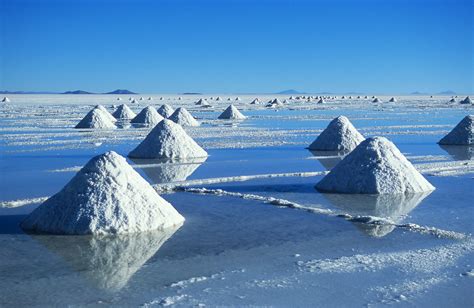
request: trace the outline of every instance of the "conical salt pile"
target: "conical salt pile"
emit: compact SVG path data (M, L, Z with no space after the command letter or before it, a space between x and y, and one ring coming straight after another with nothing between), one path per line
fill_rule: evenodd
M207 152L200 147L184 130L181 126L169 120L165 119L155 126L147 136L134 150L130 152L128 156L132 158L146 158L150 159L155 158L179 158L177 159L188 158L204 157L208 156Z
M384 137L369 138L362 142L324 177L316 186L317 189L324 192L362 194L387 194L416 193L430 191L435 189L413 166L398 149L394 144Z
M468 96L463 100L459 102L462 104L473 104L473 103L469 96Z
M116 128L116 125L111 121L110 120L106 113L99 108L95 108L90 111L87 114L75 127L80 129L83 128L106 129L111 129Z
M131 123L139 124L143 124L151 126L154 125L163 120L163 118L156 110L153 106L147 106L134 118L131 121Z
M123 234L147 231L166 228L183 223L184 219L170 204L159 196L156 192L126 161L123 157L112 151L92 158L62 190L47 200L36 209L22 222L21 227L29 231L59 234Z
M372 102L375 103L379 103L382 101L378 98L374 98Z
M200 99L194 104L197 105L208 105L208 102L204 99L200 98L202 99Z
M267 103L266 107L274 108L283 106L283 105L279 99L278 98L274 98L276 99L271 100Z
M181 125L182 126L198 126L201 124L183 107L181 107L176 109L174 113L170 116L169 115L169 119L176 123Z
M137 115L127 106L128 105L122 104L116 109L112 115L117 119L126 120L132 119Z
M10 102L10 99L8 97L4 97L1 102L8 103Z
M324 99L320 98L322 99L318 99L320 100L316 103L320 104L324 104L325 103Z
M450 133L449 133L438 142L439 144L446 145L470 145L474 144L474 115L468 115L455 126Z
M116 118L111 114L109 112L103 105L97 105L93 108L98 109L100 109L111 122L116 122Z
M257 98L256 98L249 104L260 104L260 100Z
M391 98L390 98L389 102L397 102L397 100L393 97Z
M246 115L245 117L235 106L231 105L220 114L222 115L219 115L218 119L226 119L241 120L246 119Z
M453 98L452 97L449 101L449 103L454 103L457 101Z
M171 106L167 104L163 104L163 105L159 107L157 111L162 117L167 118L175 111Z
M346 116L339 116L331 121L327 127L308 148L309 150L318 151L351 151L359 145L364 139L364 138L352 124Z

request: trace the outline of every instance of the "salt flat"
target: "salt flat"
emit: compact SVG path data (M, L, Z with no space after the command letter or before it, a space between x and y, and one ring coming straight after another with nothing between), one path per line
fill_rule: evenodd
M474 113L474 106L449 103L448 96L396 96L397 102L388 102L393 95L379 96L381 103L373 103L371 99L326 99L322 105L316 100L291 100L285 95L241 95L215 94L202 96L147 94L140 94L132 104L128 96L96 95L9 95L11 102L0 105L1 194L0 199L0 305L80 305L123 304L133 306L199 305L374 306L385 304L437 307L474 305L472 272L474 268L473 221L473 201L474 147L440 146L436 143L467 115ZM182 226L171 232L97 239L73 236L26 235L18 224L41 202L61 189L91 157L112 150L125 156L141 142L152 128L121 123L117 129L79 130L73 128L91 108L101 103L110 112L124 102L137 114L149 104L157 109L165 102L174 108L185 107L202 125L184 129L209 154L209 158L184 162L166 162L159 160L127 160L146 179L187 219ZM333 118L345 115L365 137L383 136L391 140L415 167L437 189L432 192L397 197L320 194L313 186L343 158L335 153L312 152L305 150ZM219 120L219 116L232 103L247 119L240 121ZM288 102L277 108L264 107L273 98ZM211 107L194 104L201 98L207 99ZM261 104L249 104L257 97ZM154 99L139 101L140 96Z

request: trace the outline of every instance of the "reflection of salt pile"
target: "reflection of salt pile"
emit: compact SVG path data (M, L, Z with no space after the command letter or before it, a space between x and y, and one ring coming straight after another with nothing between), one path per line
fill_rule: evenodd
M131 120L131 123L140 124L150 125L151 126L156 124L162 120L163 120L163 118L156 110L153 106L148 106L143 109L140 112L136 117Z
M184 181L193 174L198 167L207 160L207 157L202 157L200 158L196 158L181 160L178 162L174 162L167 160L165 161L161 159L144 159L130 158L146 175L154 184L159 184Z
M473 104L473 103L469 96L468 96L463 100L459 102L462 104Z
M393 97L388 101L391 102L397 102L397 100Z
M163 105L159 107L157 111L162 117L167 118L173 114L174 110L171 106L167 104L163 104Z
M241 120L246 119L246 115L245 117L235 106L231 105L229 107L224 110L218 118L219 119L226 119Z
M331 121L327 127L308 148L309 150L330 151L352 151L358 144L364 140L364 138L357 130L352 124L347 117L343 116L339 116Z
M321 151L309 150L326 170L330 170L336 166L344 157L347 152L341 151Z
M176 123L181 125L182 126L198 126L201 124L183 107L181 107L176 109L174 113L170 116L169 115L169 119Z
M474 144L474 115L468 115L461 120L449 133L438 142L439 144L448 145L470 145Z
M372 216L387 219L394 223L400 223L404 218L407 215L425 199L431 192L424 192L426 193L386 195L388 194L376 195L363 195L357 194L353 195L343 194L324 194L324 197L328 199L332 204L341 209L346 213L352 216ZM368 235L376 237L382 237L390 233L395 229L395 225L385 224L371 224L355 222L356 226Z
M447 152L456 160L473 160L474 158L474 145L447 145L439 144L440 147Z
M133 150L129 153L129 157L138 158L178 158L180 159L185 158L204 157L208 156L207 152L200 147L184 130L181 126L169 120L165 119L155 126L143 141Z
M106 129L111 129L116 128L116 126L109 118L106 113L105 113L99 108L95 108L90 111L87 114L75 127L76 128L83 128Z
M32 238L39 242L52 252L60 256L76 271L90 282L95 287L113 292L118 291L124 287L130 279L160 248L177 230L182 225L179 225L165 229L132 234L101 237L93 236L64 236L32 235Z
M4 97L1 102L8 103L10 102L10 99L8 97Z
M105 107L101 105L97 105L93 108L96 109L98 109L102 111L107 118L113 123L116 122L115 116L114 118Z
M31 213L21 224L22 228L35 232L59 234L119 234L140 232L165 228L183 223L184 219L170 204L159 196L156 192L126 161L123 157L114 152L108 152L91 159L73 178L61 191L51 197Z
M415 193L431 191L435 189L413 166L398 149L394 144L384 137L373 137L362 142L323 178L316 186L318 190L326 192L361 194L382 194Z
M119 106L118 107L112 115L117 119L126 120L133 119L136 115L127 105L123 104Z

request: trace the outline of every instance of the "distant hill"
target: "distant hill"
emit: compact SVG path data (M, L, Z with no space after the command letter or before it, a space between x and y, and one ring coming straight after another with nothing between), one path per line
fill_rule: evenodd
M182 95L202 95L202 93L194 92L186 92L182 93Z
M445 90L447 91L443 91L436 94L443 95L454 95L457 93L451 90Z
M427 93L420 92L418 91L413 91L415 92L411 92L410 95L427 95Z
M305 92L301 92L293 89L290 89L282 91L275 93L278 94L305 94Z
M106 94L137 94L137 93L124 89L119 89L115 90L111 92L103 93Z
M93 93L81 90L76 90L74 91L67 91L60 94L95 94Z

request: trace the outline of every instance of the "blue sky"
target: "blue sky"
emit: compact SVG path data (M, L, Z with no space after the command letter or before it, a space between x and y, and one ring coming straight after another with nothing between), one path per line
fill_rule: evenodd
M473 1L469 0L371 0L281 1L235 0L195 1L173 0L168 1L16 0L0 0L0 90L62 91L80 89L99 92L122 88L144 93L206 92L266 93L289 89L311 92L329 91L341 93L351 91L381 93L437 92L450 89L460 93L473 92L474 49Z

